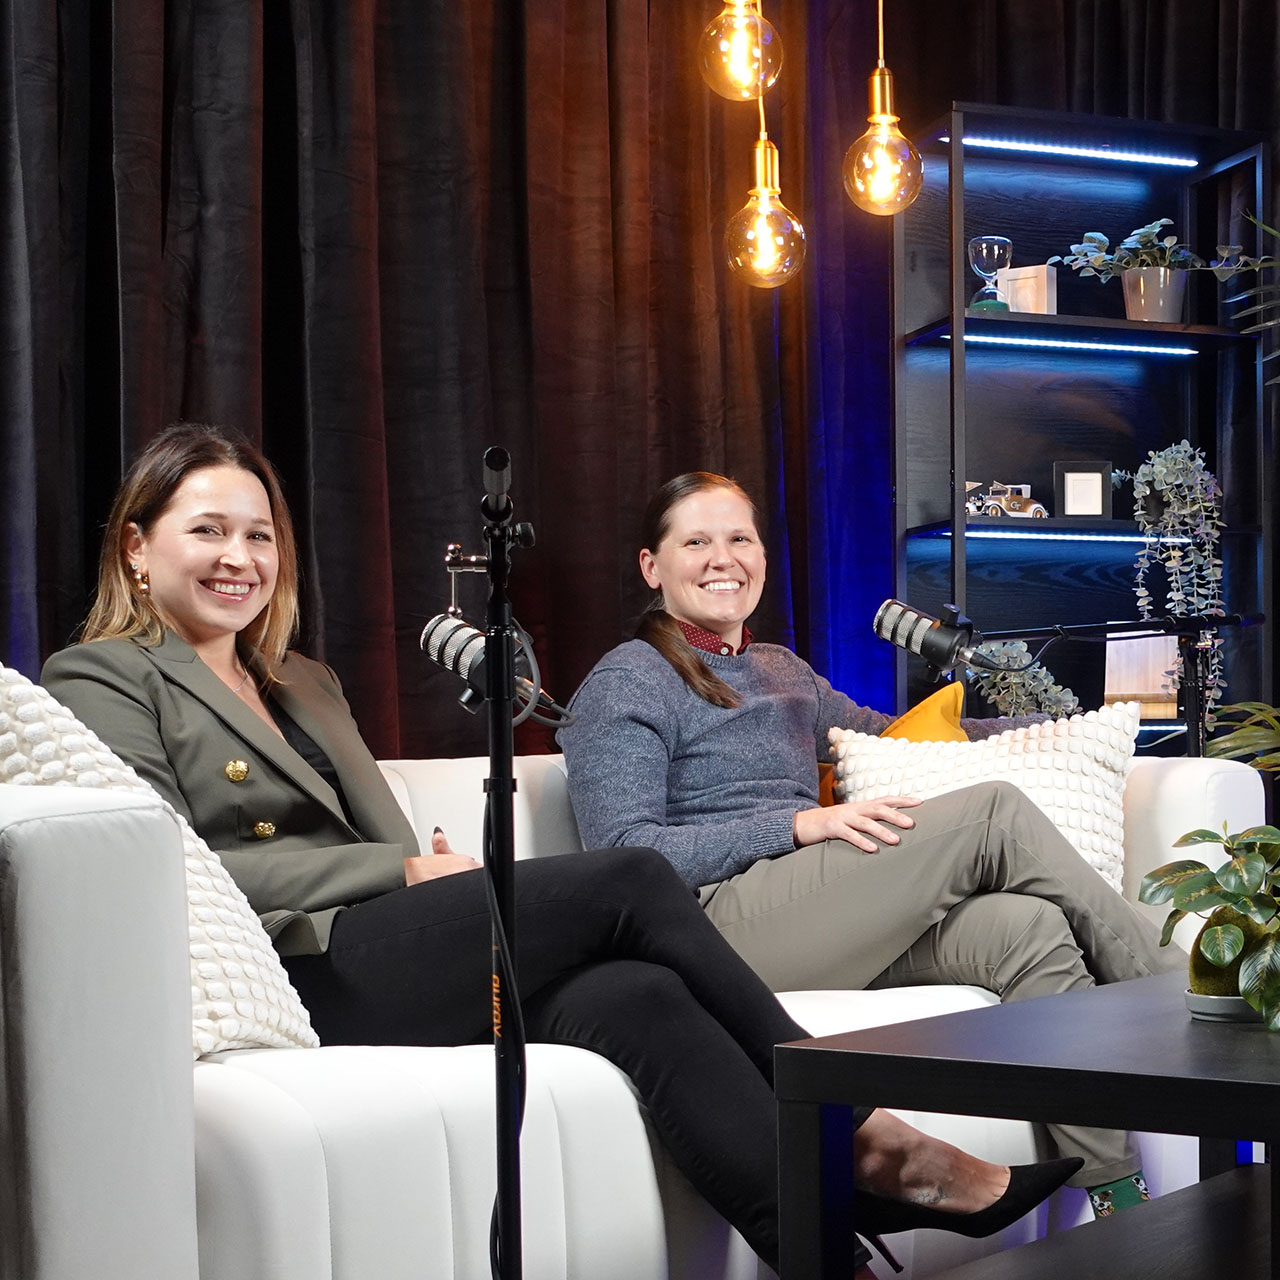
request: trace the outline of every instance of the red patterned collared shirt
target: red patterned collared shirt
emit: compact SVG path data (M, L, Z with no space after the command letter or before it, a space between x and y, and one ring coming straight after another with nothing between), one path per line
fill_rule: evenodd
M752 641L752 636L748 628L744 625L741 645L736 651L719 635L676 618L678 625L686 638L693 647L702 651L723 656L742 654Z

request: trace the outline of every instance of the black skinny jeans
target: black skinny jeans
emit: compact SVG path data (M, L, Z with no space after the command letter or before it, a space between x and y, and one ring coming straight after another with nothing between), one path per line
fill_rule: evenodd
M648 849L618 849L516 863L515 885L518 982L529 1039L588 1048L617 1065L635 1084L665 1145L693 1185L739 1231L766 1262L777 1267L777 1123L772 1087L772 1046L807 1035L707 919L699 902L664 858ZM435 879L353 907L337 916L327 954L286 959L287 968L323 1042L440 1045L480 1042L490 1037L490 924L479 871Z

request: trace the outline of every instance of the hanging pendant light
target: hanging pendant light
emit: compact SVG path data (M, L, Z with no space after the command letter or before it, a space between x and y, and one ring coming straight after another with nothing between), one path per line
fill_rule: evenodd
M801 269L805 254L805 232L798 219L780 200L778 148L767 138L764 128L763 103L761 99L761 132L754 149L755 184L750 190L748 203L729 219L725 233L725 251L729 267L738 278L750 285L761 288L776 288L792 278Z
M777 79L782 63L782 45L775 29L761 14L758 0L726 0L723 11L704 30L698 44L699 63L703 79L712 90L729 100L742 101L760 97Z
M878 63L869 80L869 128L847 151L843 164L844 187L855 205L871 214L892 215L909 206L919 194L923 180L923 165L919 153L898 128L893 99L893 78L884 61L883 0L878 1Z

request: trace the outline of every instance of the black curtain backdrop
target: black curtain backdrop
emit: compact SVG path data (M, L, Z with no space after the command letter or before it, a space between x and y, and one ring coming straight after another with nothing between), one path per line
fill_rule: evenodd
M233 423L260 440L282 471L302 538L307 649L335 665L376 754L457 755L483 750L483 723L455 707L455 681L430 670L416 648L419 629L447 600L443 552L452 540L479 551L480 458L487 443L511 449L518 516L536 524L539 546L516 556L516 614L537 640L546 685L565 699L597 656L626 633L645 595L634 565L639 514L650 491L675 472L699 466L733 473L759 497L769 519L770 585L756 633L792 644L859 699L887 705L891 655L869 635L869 618L890 587L888 224L854 211L840 187L842 153L865 126L865 82L875 58L874 0L764 0L787 50L781 80L767 98L770 133L781 149L783 196L809 231L803 276L775 293L746 289L728 277L719 248L725 221L745 201L756 112L710 95L697 75L692 50L718 6L679 0L289 0L3 0L0 77L4 159L0 237L0 429L4 458L0 550L0 657L34 677L45 654L68 642L86 609L102 520L123 466L159 428L178 417ZM1264 130L1280 145L1280 37L1275 0L888 1L887 55L908 129L959 99ZM462 601L479 620L484 588L469 579Z

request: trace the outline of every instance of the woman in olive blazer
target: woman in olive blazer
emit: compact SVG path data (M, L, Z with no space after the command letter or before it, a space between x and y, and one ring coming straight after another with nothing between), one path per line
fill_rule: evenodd
M360 735L331 670L286 649L297 620L296 555L288 512L272 467L242 436L181 423L158 436L126 475L107 523L96 598L81 643L49 659L45 684L182 813L221 856L272 934L322 1041L353 1043L450 1044L487 1038L490 1014L490 938L485 886L473 859L450 850L438 831L425 858ZM667 861L651 850L628 849L536 860L515 866L517 970L528 1038L587 1047L629 1074L667 1147L691 1181L772 1266L777 1262L776 1116L772 1093L772 1046L806 1035L717 932ZM861 1224L899 1230L926 1225L977 1235L991 1234L1030 1209L1079 1166L1073 1160L1009 1169L976 1160L879 1111L859 1113L854 1155ZM870 1255L850 1241L850 1272Z
M49 658L41 682L136 769L214 847L283 955L324 952L337 909L405 886L404 858L419 854L416 837L360 736L334 673L326 666L290 651L276 667L270 697L329 757L340 783L336 788L230 690L178 634L168 631L150 648L134 639L116 638L75 645ZM249 666L261 678L266 666L260 657Z

